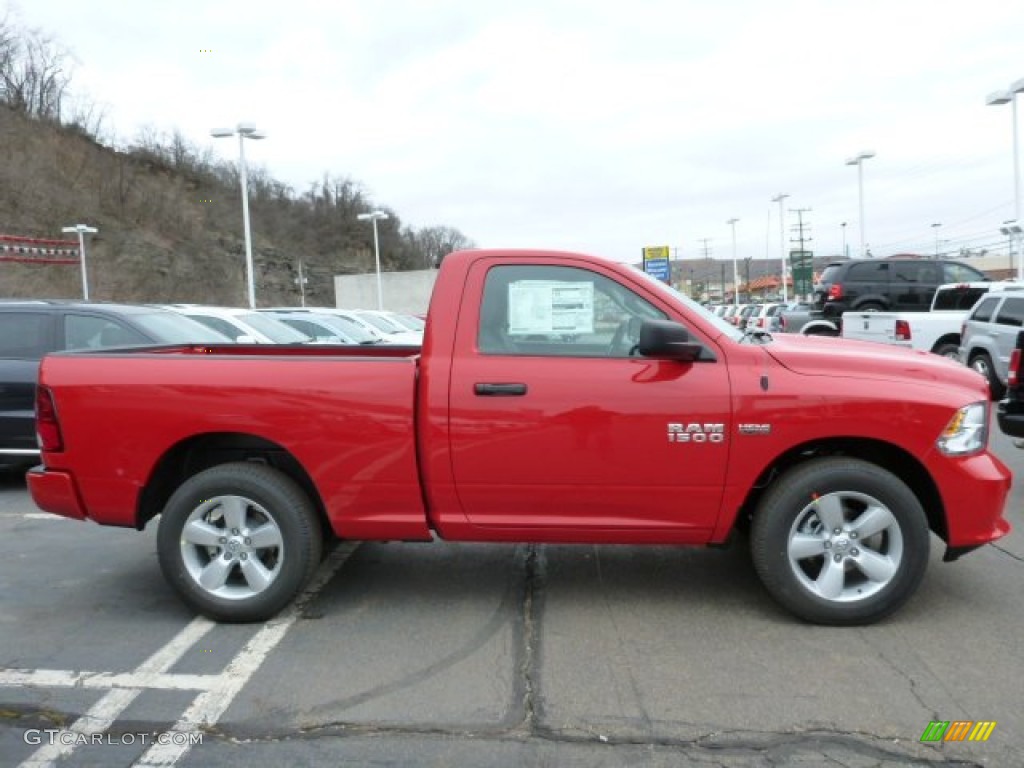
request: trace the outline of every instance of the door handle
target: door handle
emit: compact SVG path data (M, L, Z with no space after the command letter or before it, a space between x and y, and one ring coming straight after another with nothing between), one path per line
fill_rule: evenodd
M527 392L527 385L523 383L475 383L474 388L475 394L479 396L524 396Z

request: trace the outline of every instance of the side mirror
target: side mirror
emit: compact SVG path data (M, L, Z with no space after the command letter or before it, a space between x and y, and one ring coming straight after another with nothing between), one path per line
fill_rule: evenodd
M688 330L678 323L666 320L646 319L641 323L638 346L639 353L646 357L663 358L686 362L692 362L701 358L706 348L701 344L691 341Z

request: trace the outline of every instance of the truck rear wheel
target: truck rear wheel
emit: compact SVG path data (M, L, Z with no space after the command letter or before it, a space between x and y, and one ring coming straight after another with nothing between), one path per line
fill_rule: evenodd
M249 622L270 619L295 598L321 560L322 532L310 499L289 477L274 468L252 463L230 463L204 470L181 485L170 498L162 512L158 534L158 551L161 568L167 581L190 607L212 619L227 622Z
M826 457L797 466L778 479L760 500L752 523L751 548L754 565L765 587L784 607L809 622L830 625L858 625L876 622L899 608L916 590L926 570L929 553L929 529L922 506L911 490L895 475L873 464L856 459Z

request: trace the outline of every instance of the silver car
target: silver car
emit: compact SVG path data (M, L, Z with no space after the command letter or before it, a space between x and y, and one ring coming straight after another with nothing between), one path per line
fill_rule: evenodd
M1016 290L992 293L978 301L965 321L959 351L959 360L985 377L989 384L992 397L999 400L1005 391L1010 356L1015 346L1018 332L1024 327L1024 296Z

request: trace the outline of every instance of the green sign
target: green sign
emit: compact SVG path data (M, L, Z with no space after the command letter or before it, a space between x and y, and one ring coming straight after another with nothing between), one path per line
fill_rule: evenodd
M790 270L793 282L793 291L795 296L802 296L810 294L813 289L813 253L809 251L790 251Z

